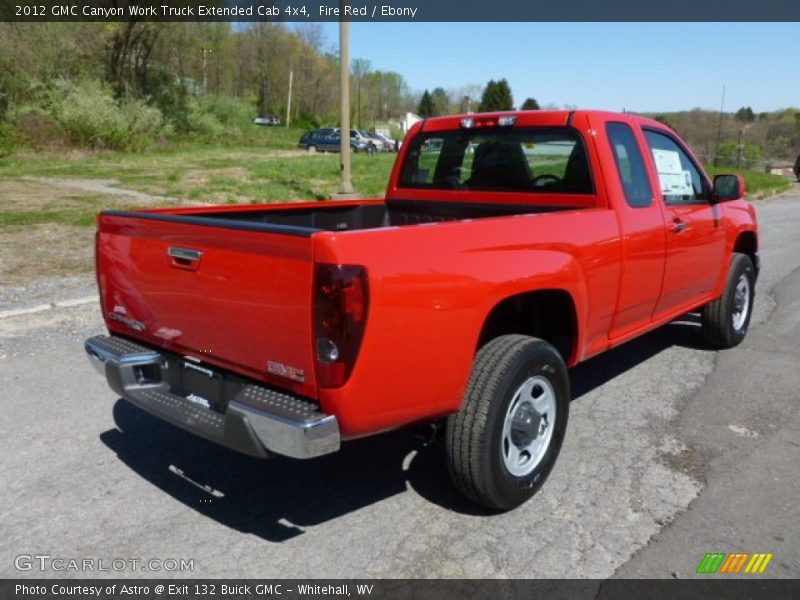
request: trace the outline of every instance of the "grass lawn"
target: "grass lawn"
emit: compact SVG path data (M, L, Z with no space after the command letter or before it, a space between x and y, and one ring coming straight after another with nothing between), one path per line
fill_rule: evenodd
M792 182L785 177L753 170L724 167L720 167L706 166L707 174L712 178L717 174L737 174L741 175L745 178L748 198L752 200L779 193L787 190L792 187Z
M97 212L106 209L172 205L184 200L213 203L256 203L329 198L338 188L340 167L339 154L310 154L292 149L242 146L238 147L186 147L143 154L97 153L74 153L66 155L22 153L0 160L0 280L10 283L23 283L40 278L92 272L94 226ZM378 197L384 194L395 155L387 153L376 155L356 154L352 156L353 184L362 197ZM144 200L120 194L84 190L66 184L75 180L107 180L110 187L136 191L158 197Z
M252 203L323 199L329 198L338 188L340 165L338 154L310 154L292 150L267 150L255 147L190 147L178 150L162 151L143 154L78 154L66 156L21 154L0 161L0 180L36 177L116 180L116 186L155 195L213 203ZM358 192L365 197L383 196L395 155L390 153L376 155L354 154L352 160L353 182Z
M41 277L53 277L92 270L93 234L96 213L104 209L180 204L184 200L201 203L256 203L329 198L338 188L340 172L339 154L310 154L294 149L295 134L267 132L263 135L283 136L266 147L262 144L224 147L186 146L138 154L73 152L65 154L22 152L0 160L0 281L25 282ZM377 155L353 154L352 161L354 187L363 198L383 196L396 154L386 153ZM792 185L786 178L753 171L738 171L746 177L749 197L754 199L783 191ZM74 180L106 180L107 185L101 190L82 189ZM109 188L120 188L154 196L134 198Z

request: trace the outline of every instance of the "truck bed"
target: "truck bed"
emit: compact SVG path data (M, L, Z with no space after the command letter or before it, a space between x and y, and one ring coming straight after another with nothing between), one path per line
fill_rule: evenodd
M309 398L317 398L311 313L314 271L317 261L312 236L316 233L398 228L418 224L477 219L566 210L573 207L526 204L495 204L453 201L360 200L356 201L283 205L190 207L129 211L106 211L100 214L97 259L102 306L110 333L124 336L289 390ZM258 339L256 348L241 342L246 339Z
M317 231L343 231L373 229L438 222L497 217L567 210L578 207L547 205L527 205L447 201L443 202L404 200L371 200L354 203L329 203L310 206L306 203L295 207L287 205L252 208L246 207L225 207L126 212L122 211L108 211L104 214L237 229L267 231L292 235L308 236Z

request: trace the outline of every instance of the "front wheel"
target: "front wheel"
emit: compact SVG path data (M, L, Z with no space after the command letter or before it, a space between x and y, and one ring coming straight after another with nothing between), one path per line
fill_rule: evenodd
M702 327L704 336L709 343L718 348L728 348L738 345L744 338L748 330L754 301L755 271L752 261L747 255L735 253L732 258L723 292L721 296L704 307L702 315Z
M525 502L541 487L557 459L565 434L569 409L569 382L565 364L557 350L546 341L522 335L504 335L489 342L477 353L461 410L447 419L446 450L449 471L457 488L471 500L495 510L510 510Z

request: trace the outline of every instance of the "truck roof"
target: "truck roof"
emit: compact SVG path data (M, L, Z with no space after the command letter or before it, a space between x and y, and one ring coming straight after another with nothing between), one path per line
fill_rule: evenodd
M499 118L505 116L513 116L517 118L516 126L566 126L575 119L585 115L590 115L608 121L636 122L643 125L665 128L664 124L644 116L633 113L622 113L609 111L578 109L574 110L536 110L502 111L453 115L429 118L420 122L417 131L435 131L461 128L463 119Z

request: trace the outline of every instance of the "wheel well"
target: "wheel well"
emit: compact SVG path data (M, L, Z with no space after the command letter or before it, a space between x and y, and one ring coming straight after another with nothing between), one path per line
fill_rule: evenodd
M487 317L482 328L476 351L489 341L502 335L517 334L533 336L550 342L559 352L566 363L570 363L577 335L577 324L575 306L570 294L562 290L541 290L517 295L507 298L496 305Z
M742 232L737 238L732 252L745 254L750 257L754 264L756 264L756 256L758 247L756 234L751 231Z

